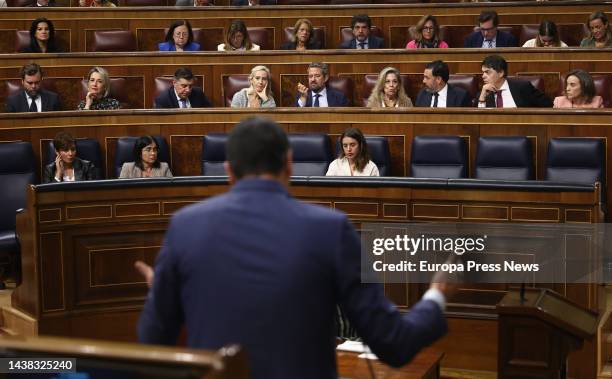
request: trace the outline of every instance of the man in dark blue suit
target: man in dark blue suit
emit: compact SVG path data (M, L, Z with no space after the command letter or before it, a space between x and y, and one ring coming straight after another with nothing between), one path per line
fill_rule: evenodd
M23 66L20 72L23 90L7 97L5 107L7 112L11 113L16 112L35 112L60 111L61 107L59 97L56 93L42 89L43 73L42 69L37 63L30 63Z
M407 363L419 350L443 335L448 330L443 313L445 297L453 287L444 282L433 283L422 299L405 315L385 298L382 285L361 282L360 239L345 214L319 206L303 203L292 198L287 189L292 170L291 153L287 136L274 121L258 118L245 119L233 129L228 140L226 169L233 187L228 193L182 209L173 216L155 266L153 285L141 315L138 332L140 341L147 343L174 344L182 326L186 327L188 345L193 348L217 349L229 343L238 343L247 350L252 379L336 378L334 313L337 303L359 334L381 360L396 366Z
M298 93L297 99L295 105L301 107L346 107L350 105L349 101L343 93L326 86L329 79L329 68L327 64L319 62L312 62L308 68L308 87L299 82L297 87Z
M371 27L372 23L370 17L364 14L352 16L351 27L354 38L349 41L342 42L339 46L340 49L380 49L384 48L384 39L373 35L371 35Z
M472 33L464 40L464 47L475 48L517 47L518 43L517 39L512 34L498 30L499 20L497 13L494 11L489 10L487 11L482 11L478 19L480 30Z
M154 99L154 108L197 108L212 107L211 103L206 96L201 88L194 86L195 78L192 72L189 68L178 68L175 72L172 86L166 90L162 92Z
M423 84L426 86L418 93L415 106L420 107L432 107L436 108L447 107L468 107L472 105L472 101L468 93L462 88L453 86L448 84L449 76L449 67L444 61L436 60L426 65L423 77Z

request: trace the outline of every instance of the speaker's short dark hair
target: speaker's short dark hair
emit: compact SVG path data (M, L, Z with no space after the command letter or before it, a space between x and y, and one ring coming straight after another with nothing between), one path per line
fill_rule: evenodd
M369 29L372 25L372 22L369 16L365 14L359 14L352 17L351 26L352 30L353 29L357 23L366 23Z
M431 62L426 65L426 69L428 69L432 70L432 76L437 77L441 77L445 83L448 82L449 78L449 69L448 64L443 61L439 60L436 60Z
M504 77L506 77L508 73L508 67L507 63L504 58L498 55L490 55L485 58L482 62L482 67L490 68L498 72L504 71Z
M286 134L275 121L269 119L258 117L251 117L243 120L230 132L226 149L227 159L235 176L239 179L246 176L268 174L279 175L285 166L289 147L289 142Z
M478 18L478 22L479 24L492 20L494 25L492 26L497 27L499 23L499 18L497 12L493 10L485 10L480 13L480 14Z
M189 68L184 67L180 67L175 71L174 75L174 79L178 81L178 80L183 79L190 80L194 79L194 76L192 72Z
M31 76L35 75L39 73L44 77L42 69L38 64L34 63L28 63L23 66L20 71L20 75L22 79L25 79L25 76Z

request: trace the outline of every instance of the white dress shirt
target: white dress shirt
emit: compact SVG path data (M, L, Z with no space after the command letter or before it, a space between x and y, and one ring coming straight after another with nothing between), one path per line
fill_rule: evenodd
M507 80L506 79L500 89L502 92L503 108L517 108L516 104L512 96ZM478 107L481 108L486 108L486 103L483 103L479 102ZM494 99L496 102L497 96L497 94L494 94Z
M496 48L496 35L492 40L489 40L483 39L482 48ZM489 46L489 41L490 41L490 45Z
M440 108L446 107L447 105L448 86L446 83L445 86L439 91L438 92L438 100L437 107ZM432 94L432 99L431 97L430 107L433 107L435 99L435 97L433 93Z
M362 171L351 171L350 164L347 157L343 157L335 160L331 163L325 176L380 176L379 171L375 163L371 161L369 161Z
M40 93L36 98L35 101L37 108L37 112L42 112L42 101ZM28 110L30 108L32 100L30 96L26 93L26 97L28 106Z
M369 38L364 39L366 40L360 42L359 40L355 39L356 43L356 49L368 49L369 47ZM360 43L364 43L363 48L361 46L360 48Z
M179 108L191 108L191 105L189 99L185 99L186 104L185 107L182 107L182 100L178 95L176 92L176 89L174 89L174 92L178 102L179 106Z
M328 107L328 105L326 87L325 87L317 94L321 95L319 97L319 107ZM312 91L310 91L311 95L311 103L314 108L314 106L316 93ZM301 96L298 100L298 104L301 108L306 106L306 102L303 102Z

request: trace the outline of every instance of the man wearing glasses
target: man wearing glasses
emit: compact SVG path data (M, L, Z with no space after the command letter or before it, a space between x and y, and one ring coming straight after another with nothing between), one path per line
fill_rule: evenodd
M518 43L516 38L512 34L498 30L499 19L497 13L494 11L482 11L478 18L479 30L472 33L464 40L464 47L475 48L486 48L509 47L518 47Z

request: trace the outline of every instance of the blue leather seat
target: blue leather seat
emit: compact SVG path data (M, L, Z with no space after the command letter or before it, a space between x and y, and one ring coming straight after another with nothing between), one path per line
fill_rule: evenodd
M298 176L324 176L331 161L331 144L329 138L326 134L289 134L289 140L293 155L293 175Z
M139 137L130 136L128 137L122 137L118 139L115 152L114 171L114 178L119 177L123 163L128 162L134 162L134 145ZM158 146L158 160L161 162L167 162L170 166L170 159L169 148L165 139L161 136L153 136Z
M36 183L35 158L30 142L12 142L10 143L0 143L0 191L2 195L0 199L0 281L4 281L17 267L20 260L19 255L20 249L16 234L16 210L26 207L26 190L28 185Z
M76 142L77 156L82 159L93 163L98 173L98 178L104 178L102 166L103 162L98 141L90 138L84 138L82 139L77 139ZM52 140L48 142L44 163L45 166L55 160L55 151Z
M226 159L226 145L228 137L227 134L208 134L203 137L202 142L202 152L201 171L201 175L206 176L225 176L227 175L224 168L224 163Z
M495 136L493 137L480 137L476 153L475 174L475 179L506 180L534 180L534 175L532 151L530 140L524 136Z
M591 184L597 181L601 183L603 193L605 194L605 149L604 140L600 138L553 138L549 141L546 166L546 180L561 182L565 182L584 183Z
M412 147L410 167L410 176L424 178L450 178L455 179L467 177L468 170L467 151L464 139L458 136L415 136L412 143Z
M391 159L388 141L385 137L379 136L365 136L366 141L371 160L375 163L379 171L380 176L391 176ZM339 137L336 144L336 156L339 156L341 151L341 142Z

